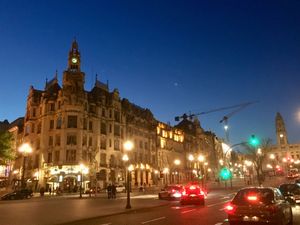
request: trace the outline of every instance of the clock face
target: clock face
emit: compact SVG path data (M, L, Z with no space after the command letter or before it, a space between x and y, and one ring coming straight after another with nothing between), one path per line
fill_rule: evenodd
M72 63L75 63L73 64L77 63L77 58L72 58Z

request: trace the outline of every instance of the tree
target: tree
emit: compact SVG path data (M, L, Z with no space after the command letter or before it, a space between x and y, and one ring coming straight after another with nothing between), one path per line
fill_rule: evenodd
M259 185L263 183L264 178L262 166L267 154L270 150L271 144L271 139L268 138L266 139L261 140L260 145L254 145L250 143L247 143L243 145L249 158L253 163L257 174L257 180Z
M13 160L15 157L15 155L13 151L12 150L12 134L7 131L0 131L0 164L5 164L8 162L6 161Z

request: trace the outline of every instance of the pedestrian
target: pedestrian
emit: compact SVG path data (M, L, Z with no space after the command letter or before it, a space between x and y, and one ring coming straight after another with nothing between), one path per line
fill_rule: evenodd
M50 186L49 188L49 193L50 197L52 193L52 190Z
M113 183L112 188L112 198L116 198L116 194L117 190L116 191L116 187Z
M46 188L42 187L40 189L40 196L43 197L44 195L45 189Z
M108 200L109 199L112 197L112 187L110 183L107 187Z

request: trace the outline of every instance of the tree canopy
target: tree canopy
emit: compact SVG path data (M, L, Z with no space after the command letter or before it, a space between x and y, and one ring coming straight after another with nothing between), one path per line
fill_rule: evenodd
M6 161L13 160L15 157L15 155L12 149L12 134L7 131L0 131L0 164L5 164L8 162Z

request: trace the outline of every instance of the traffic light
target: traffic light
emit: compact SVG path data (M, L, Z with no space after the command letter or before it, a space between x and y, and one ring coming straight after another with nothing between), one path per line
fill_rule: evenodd
M219 175L221 178L221 179L226 180L230 179L232 177L232 173L231 172L228 168L225 167L221 169Z
M254 135L251 135L250 140L249 138L249 143L252 147L256 147L260 144L260 140Z

